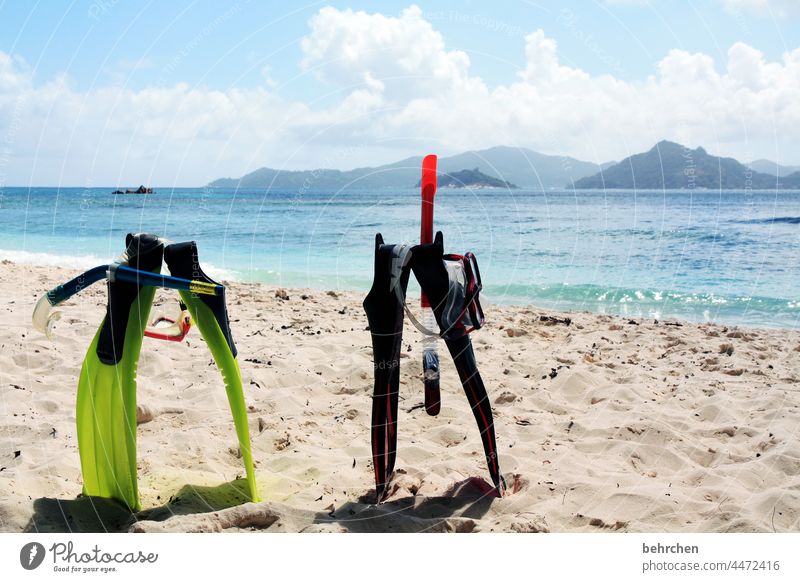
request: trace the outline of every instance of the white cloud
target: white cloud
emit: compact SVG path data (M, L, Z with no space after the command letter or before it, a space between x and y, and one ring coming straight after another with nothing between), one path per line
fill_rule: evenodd
M533 85L544 85L569 81L588 80L588 75L581 71L561 65L558 58L556 41L546 37L544 31L540 29L525 37L526 45L525 44L526 67L520 74L520 78Z
M373 164L432 149L445 153L500 144L517 145L599 161L614 160L647 148L664 138L707 147L711 152L751 159L781 151L781 162L800 162L800 147L794 137L800 133L800 48L786 53L778 62L768 62L759 50L742 42L734 44L721 64L705 54L674 50L666 53L649 78L631 82L608 75L595 76L560 61L557 43L540 29L528 34L519 48L526 65L507 84L491 87L471 72L468 55L448 48L443 38L414 6L394 17L325 7L311 19L300 66L335 94L324 106L315 104L316 94L303 101L288 101L275 95L269 69L263 69L268 84L261 88L217 90L181 84L136 90L113 86L78 92L64 76L36 86L25 62L0 52L0 145L7 145L11 158L0 157L0 176L6 183L135 184L201 184L218 176L237 176L263 166L305 168L320 166L330 159L341 167ZM336 154L358 147L358 160Z
M0 100L4 97L16 95L25 90L31 88L32 76L28 69L28 65L23 60L19 59L0 51Z
M422 11L416 6L411 6L395 17L350 10L338 10L332 7L323 8L310 20L311 33L302 40L304 55L301 65L305 70L312 70L321 79L339 86L347 86L364 82L369 78L380 78L390 96L401 98L443 90L457 90L479 80L468 78L469 58L463 51L446 50L443 38L422 15Z

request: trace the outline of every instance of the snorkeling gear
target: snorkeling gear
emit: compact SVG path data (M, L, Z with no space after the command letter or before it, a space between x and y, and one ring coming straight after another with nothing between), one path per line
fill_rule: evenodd
M439 231L432 243L414 246L385 244L381 233L375 236L375 275L373 284L363 304L368 318L372 339L374 359L374 386L371 429L371 439L377 501L382 500L394 470L396 456L400 361L406 289L411 271L429 300L438 326L438 334L420 325L426 333L442 336L452 357L464 390L479 428L488 468L498 496L502 496L506 486L500 472L491 406L484 384L478 371L469 334L483 325L483 312L479 304L480 275L474 255L445 255L443 251L443 236Z
M128 236L126 240L127 249L119 262L126 265L109 271L108 284L108 302L106 315L88 350L81 370L77 392L76 419L79 450L84 483L83 494L118 499L134 510L140 509L136 465L136 370L144 332L156 288L146 284L151 278L149 273L160 271L164 244L156 237L150 235ZM116 278L112 273L120 268L125 277L131 276L130 280Z
M225 290L223 286L220 295L197 294L187 290L179 290L182 299L211 351L214 360L222 375L245 468L250 497L252 501L258 501L258 496L253 465L246 407L242 386L241 374L237 359L238 352L232 338L225 298ZM171 244L164 249L164 258L171 273L179 277L201 282L206 286L219 285L203 271L199 263L197 246L194 241Z
M49 291L38 301L33 314L33 325L52 339L53 325L60 315L51 309L98 280L108 279L108 302L105 317L88 350L81 371L77 394L76 417L79 450L84 483L83 494L117 499L135 510L140 509L136 465L136 368L156 287L178 289L206 341L223 375L246 471L250 498L257 502L257 493L250 449L250 441L240 375L225 306L225 287L211 279L199 268L195 243L178 243L166 247L158 236L147 234L128 234L126 240L126 252L113 264L99 266ZM166 256L171 273L182 277L160 275L162 259ZM190 257L183 251L186 247L193 253Z
M162 313L158 314L150 323L145 330L144 335L150 338L168 341L182 342L191 329L192 321L191 316L186 305L181 300L179 303L180 312L178 316L174 318Z
M436 193L437 181L436 166L437 168L437 155L427 155L423 160L422 166L421 189L421 227L420 244L430 244L433 240L433 228L434 198ZM428 335L423 341L423 375L425 394L425 410L429 415L434 416L438 415L441 405L439 363L436 338ZM428 298L423 290L420 297L420 305L423 310L423 318L427 327L434 327L436 323L435 317Z
M120 282L131 283L143 286L185 290L201 294L221 295L225 288L221 285L162 275L158 271L152 272L129 267L127 263L131 258L127 251L114 263L97 266L50 290L38 300L33 312L32 321L34 328L52 340L54 324L61 318L60 312L51 310L96 282L107 279L109 283ZM131 237L141 237L146 235L127 235ZM161 246L163 254L163 242Z

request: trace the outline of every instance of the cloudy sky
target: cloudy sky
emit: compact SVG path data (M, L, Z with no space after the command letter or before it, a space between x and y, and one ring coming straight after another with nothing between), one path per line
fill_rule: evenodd
M446 154L504 144L600 162L626 157L666 138L744 160L764 157L786 164L800 164L800 4L797 0L609 0L551 3L515 0L420 2L319 2L278 9L262 2L127 3L116 0L76 1L69 3L0 2L0 185L201 185L220 176L238 176L263 166L293 169L373 165L431 151Z

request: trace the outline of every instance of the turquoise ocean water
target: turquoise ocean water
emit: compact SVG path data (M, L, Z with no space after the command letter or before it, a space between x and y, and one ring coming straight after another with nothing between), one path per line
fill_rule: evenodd
M676 318L744 325L800 328L800 192L693 191L561 191L441 190L436 197L436 228L444 232L447 252L474 251L479 258L487 302L536 305L564 310L585 310L637 317ZM226 278L282 285L366 291L371 283L374 234L380 230L388 242L415 241L419 235L419 193L416 189L381 191L212 191L201 189L160 189L152 196L113 196L110 188L6 188L0 198L0 259L83 268L109 261L122 251L126 232L150 231L177 241L195 239L200 245L201 259L213 274Z

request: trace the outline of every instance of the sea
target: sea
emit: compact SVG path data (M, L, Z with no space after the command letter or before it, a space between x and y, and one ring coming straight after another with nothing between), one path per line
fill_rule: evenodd
M565 311L583 310L635 318L668 318L742 326L800 328L800 193L787 191L641 191L441 189L435 197L435 229L443 231L446 253L475 252L480 266L486 304L531 305ZM332 191L305 189L287 191L186 189L157 189L153 195L112 195L112 188L5 188L0 195L0 258L20 263L84 269L111 261L123 251L127 232L152 232L174 241L197 240L202 264L217 278L275 285L366 292L372 283L374 236L380 231L387 242L416 242L420 234L420 197L418 189Z

